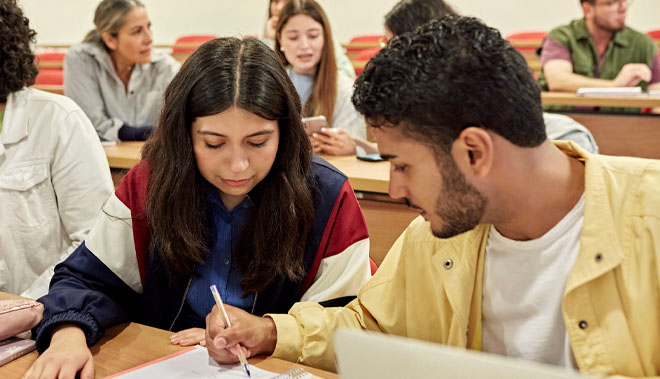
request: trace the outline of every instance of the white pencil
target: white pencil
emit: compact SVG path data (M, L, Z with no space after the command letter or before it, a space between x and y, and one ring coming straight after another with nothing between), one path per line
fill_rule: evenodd
M229 329L231 326L231 322L225 309L224 304L217 289L216 285L211 285L210 289L215 300L217 306L221 311L223 315L226 324ZM238 355L240 363L242 364L247 376L251 378L251 375L248 367L247 360L242 350L239 345L239 353Z

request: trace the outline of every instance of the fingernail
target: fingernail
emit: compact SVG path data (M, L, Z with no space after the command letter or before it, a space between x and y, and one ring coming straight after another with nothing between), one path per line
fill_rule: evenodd
M322 126L321 131L325 132L326 130L327 132L327 128L323 127Z
M317 134L315 131L312 135L314 136L312 137L316 137L317 135Z
M224 348L227 344L227 342L225 338L223 337L217 338L214 342L217 348Z

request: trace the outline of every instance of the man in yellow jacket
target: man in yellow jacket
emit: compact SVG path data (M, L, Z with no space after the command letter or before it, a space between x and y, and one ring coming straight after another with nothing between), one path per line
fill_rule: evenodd
M286 314L258 318L236 309L229 309L233 327L226 330L216 309L207 317L207 345L211 356L219 362L235 362L238 343L251 355L262 353L327 369L335 369L332 335L338 327L361 328L571 368L587 373L641 377L660 375L660 161L593 155L568 142L554 143L546 139L539 90L522 57L495 31L475 19L450 17L426 25L412 33L398 37L371 61L357 81L353 102L373 128L381 155L391 162L389 195L406 199L421 212L392 247L375 276L363 286L357 298L344 308L324 308L314 303L298 303Z

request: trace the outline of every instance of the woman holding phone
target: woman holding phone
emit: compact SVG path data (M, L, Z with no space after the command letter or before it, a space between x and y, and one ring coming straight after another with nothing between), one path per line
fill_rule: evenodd
M347 155L356 154L356 147L359 146L369 152L376 152L375 146L366 141L366 126L362 117L355 109L351 101L353 81L338 73L330 24L321 6L313 0L292 0L285 5L279 17L277 26L275 48L285 66L303 104L303 115L306 117L324 115L330 127L311 137L314 152L335 155Z
M216 284L224 301L259 316L267 312L286 312L294 302L334 300L340 304L350 299L370 276L369 242L364 218L346 177L326 162L314 156L301 122L300 107L294 88L274 52L257 39L220 38L203 44L185 63L165 92L164 109L154 133L143 149L143 160L126 175L116 193L106 202L99 219L84 244L56 269L48 295L39 299L45 306L43 322L34 330L40 355L26 377L39 378L53 372L81 372L81 378L91 374L94 368L88 346L95 344L109 327L129 320L173 331L188 330L190 341L181 344L199 343L204 337L205 318L215 303L208 286Z

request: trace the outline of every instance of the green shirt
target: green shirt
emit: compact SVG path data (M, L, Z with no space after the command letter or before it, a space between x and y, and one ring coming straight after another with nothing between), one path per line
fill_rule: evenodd
M630 28L626 27L615 33L607 48L598 78L609 80L615 79L623 66L629 63L641 63L646 64L651 68L658 49L656 45L649 37ZM570 52L574 73L593 79L598 68L599 58L596 47L586 26L584 19L577 19L566 25L555 28L548 34L548 38L552 38L567 48ZM542 71L539 77L539 83L543 91L548 91L547 81ZM612 108L606 109L602 108L600 110L638 112L640 109L633 109ZM642 82L638 85L645 91L648 82Z

